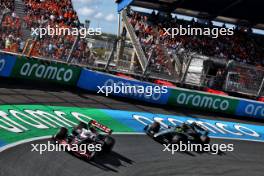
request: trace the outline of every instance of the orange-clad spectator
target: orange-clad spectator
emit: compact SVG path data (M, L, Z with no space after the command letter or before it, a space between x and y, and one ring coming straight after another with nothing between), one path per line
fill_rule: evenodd
M40 55L39 50L40 46L40 42L36 42L34 45L34 47L31 52L31 55L37 57L41 56Z
M15 42L10 45L10 50L9 48L10 52L12 52L17 53L18 51L19 45Z
M153 14L148 14L134 11L130 10L128 14L129 21L134 28L136 35L141 43L144 51L146 51L147 56L149 56L151 48L155 48L158 43L164 47L165 52L172 53L167 56L172 58L180 49L199 53L207 56L211 56L225 59L226 60L230 59L254 65L259 64L264 65L264 61L262 59L264 56L264 48L263 41L264 37L256 35L251 32L247 32L239 30L234 30L234 35L228 36L220 36L216 39L212 38L212 36L204 35L188 35L174 36L174 39L168 34L164 36L165 32L164 28L179 28L180 26L185 28L189 27L198 28L211 28L213 24L204 24L193 21L180 20L169 15L165 16L161 14L156 14L153 10ZM155 50L157 56L157 60L164 54Z
M0 49L6 49L4 50L15 52L22 51L25 45L26 41L22 40L17 41L15 38L21 38L21 30L22 22L31 32L31 28L37 28L41 27L44 28L48 26L53 28L60 27L68 28L79 27L79 20L77 14L74 10L71 0L23 0L26 8L25 12L26 14L22 20L14 13L5 16L2 22L0 30ZM48 36L48 35L38 40L33 49L31 54L34 56L47 57L51 57L55 59L66 59L77 36L65 35L60 35ZM82 60L85 55L87 48L87 44L85 43L78 47L79 51L75 55L76 60ZM0 9L1 14L2 2L5 1L9 4L13 4L9 6L12 13L14 6L14 0L1 0ZM31 37L37 37L35 35ZM2 28L4 32L3 34Z

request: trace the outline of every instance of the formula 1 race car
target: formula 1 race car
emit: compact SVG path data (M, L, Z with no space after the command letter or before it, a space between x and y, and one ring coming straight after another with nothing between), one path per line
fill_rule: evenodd
M162 128L161 130L161 126L159 122L155 122L154 123L145 127L144 130L148 136L152 137L153 139L162 144L179 144L180 142L184 143L188 143L188 140L190 143L201 144L209 144L210 140L208 136L208 131L207 131L199 125L196 123L189 124L185 123L179 126L169 126L166 128Z
M57 144L66 145L66 151L67 151L77 156L87 160L93 160L97 153L99 153L110 152L115 144L115 140L110 135L112 134L112 130L109 128L101 124L94 120L92 120L87 124L83 122L80 122L78 126L75 126L70 135L68 129L64 127L61 127L59 131L53 137L53 139ZM101 134L96 130L100 130L106 134Z

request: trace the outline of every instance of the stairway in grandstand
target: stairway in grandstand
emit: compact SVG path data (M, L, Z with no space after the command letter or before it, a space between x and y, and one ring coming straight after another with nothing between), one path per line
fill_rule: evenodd
M123 10L122 13L121 13L124 24L130 38L132 42L132 44L135 50L138 57L137 57L141 66L142 70L145 70L146 67L148 62L145 54L137 37L136 36L136 35L132 26L129 22L127 16L127 11L125 10Z
M15 12L18 17L20 17L20 19L23 19L24 18L26 14L25 13L25 5L23 1L21 0L15 0ZM22 24L21 33L22 31L22 39L25 40L30 39L31 37L31 32L30 30L26 28L25 24Z

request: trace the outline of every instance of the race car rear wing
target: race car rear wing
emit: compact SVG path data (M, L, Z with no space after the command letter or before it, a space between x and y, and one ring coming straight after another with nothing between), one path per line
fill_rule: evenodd
M105 126L94 120L91 120L89 123L89 125L98 129L110 135L111 133L112 135L112 130L109 128Z

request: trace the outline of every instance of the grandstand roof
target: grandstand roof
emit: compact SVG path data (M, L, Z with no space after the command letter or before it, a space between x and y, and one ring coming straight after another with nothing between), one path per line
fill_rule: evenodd
M120 11L127 6L130 5L163 11L173 12L177 13L196 17L207 18L214 20L214 19L222 21L230 22L238 24L247 24L253 26L260 24L264 24L264 17L263 0L115 0L118 4L118 11Z

